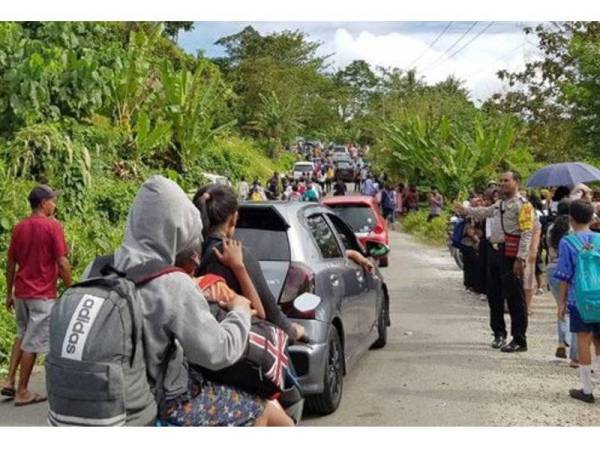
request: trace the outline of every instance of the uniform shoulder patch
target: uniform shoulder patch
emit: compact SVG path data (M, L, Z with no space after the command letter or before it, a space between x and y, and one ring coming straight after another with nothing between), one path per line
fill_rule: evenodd
M529 202L525 202L522 206L519 215L519 227L521 231L529 231L533 229L534 223L534 213L532 204Z

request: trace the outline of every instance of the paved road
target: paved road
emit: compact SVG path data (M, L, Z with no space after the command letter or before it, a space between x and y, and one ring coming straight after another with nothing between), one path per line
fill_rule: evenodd
M427 247L416 243L411 236L392 232L391 266L383 271L391 293L391 325L387 348L369 352L345 378L344 395L338 412L325 417L306 417L302 424L310 426L347 425L393 426L500 425L596 425L600 416L600 406L580 404L568 398L567 390L577 384L577 372L554 358L554 302L547 296L535 297L529 335L529 353L507 355L491 349L488 344L492 340L488 330L487 305L474 296L465 293L461 286L461 275L444 249ZM10 402L0 402L0 425L44 425L46 404L16 409ZM43 392L42 376L36 375L33 386Z

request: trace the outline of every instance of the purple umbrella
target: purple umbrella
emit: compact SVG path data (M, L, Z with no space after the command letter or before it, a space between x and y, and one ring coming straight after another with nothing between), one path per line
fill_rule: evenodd
M527 187L545 187L566 186L570 187L574 186L578 183L583 183L596 181L600 181L600 170L588 164L579 162L566 162L547 166L535 172L529 179L527 183Z

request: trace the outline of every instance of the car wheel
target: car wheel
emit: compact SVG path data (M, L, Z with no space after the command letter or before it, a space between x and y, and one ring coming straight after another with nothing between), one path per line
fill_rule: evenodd
M343 350L337 329L333 326L331 326L328 338L328 353L324 376L324 389L321 394L310 396L306 398L307 406L314 412L320 414L329 414L334 412L338 407L342 397L343 381Z
M387 343L387 336L388 314L388 303L385 297L379 314L377 325L378 334L378 338L371 347L373 349L379 349L384 347Z
M388 260L388 256L386 255L387 256L380 257L379 262L379 267L388 267L389 262Z

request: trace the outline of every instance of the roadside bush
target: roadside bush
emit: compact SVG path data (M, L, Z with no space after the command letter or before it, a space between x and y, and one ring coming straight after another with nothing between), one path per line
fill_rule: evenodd
M423 209L409 214L401 220L402 229L408 233L413 234L419 240L424 243L432 245L443 245L447 239L447 225L448 217L446 212L443 212L441 216L427 223L428 211Z

